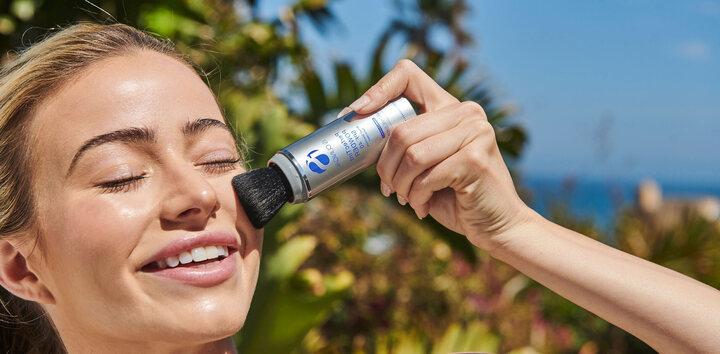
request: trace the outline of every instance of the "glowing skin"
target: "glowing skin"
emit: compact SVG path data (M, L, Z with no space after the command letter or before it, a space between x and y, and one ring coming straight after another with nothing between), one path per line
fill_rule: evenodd
M231 337L243 326L257 280L263 231L254 230L231 189L231 178L244 170L241 163L226 162L239 159L232 135L219 124L211 124L192 133L183 132L183 127L199 119L224 120L212 93L192 69L172 58L150 51L137 51L96 63L72 80L42 105L36 113L31 127L34 181L42 241L31 254L27 244L28 264L48 293L39 297L70 352L234 352ZM212 278L217 284L198 284L141 270L157 253L176 240L220 232L231 236L237 246L232 271L223 270L225 278ZM68 174L70 163L83 143L99 135L127 128L152 130L153 140L106 143L84 150ZM145 176L129 185L111 187L102 183L135 176Z

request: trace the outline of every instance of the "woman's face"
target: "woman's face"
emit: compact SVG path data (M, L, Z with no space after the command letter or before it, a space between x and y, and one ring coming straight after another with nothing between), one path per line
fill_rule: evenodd
M212 93L193 70L170 57L151 51L138 51L95 63L43 103L34 116L31 128L35 197L41 237L40 250L30 254L29 265L54 297L54 303L45 306L64 338L75 334L87 339L97 337L109 345L114 341L187 343L192 344L226 337L238 331L244 322L257 280L262 233L252 227L231 188L231 178L244 171L235 144ZM213 259L202 262L201 250ZM228 257L221 256L227 248Z

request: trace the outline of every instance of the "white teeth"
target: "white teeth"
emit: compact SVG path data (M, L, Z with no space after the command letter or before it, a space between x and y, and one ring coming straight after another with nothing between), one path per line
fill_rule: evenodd
M205 250L205 247L196 247L191 250L193 261L197 262L201 262L206 260L207 258Z
M156 262L158 268L160 269L177 267L180 264L187 264L193 262L200 262L211 259L215 259L219 257L226 257L230 254L227 246L206 246L204 247L198 247L191 249L193 250L183 252L176 256L171 256Z
M178 257L181 264L187 264L193 261L193 256L188 252L182 252Z
M205 248L205 252L207 259L214 259L218 257L221 251L215 246L206 246Z
M165 262L167 263L168 267L173 268L179 265L180 262L179 261L178 257L174 256L172 256L167 258L166 258Z

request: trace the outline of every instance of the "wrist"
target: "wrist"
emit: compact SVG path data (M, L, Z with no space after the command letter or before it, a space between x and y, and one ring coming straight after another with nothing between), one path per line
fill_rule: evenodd
M548 222L545 218L529 207L523 204L516 214L513 221L508 223L503 227L498 229L496 233L481 235L469 235L468 238L474 245L489 253L494 258L512 245L532 234L532 230L536 230L542 227L543 224Z

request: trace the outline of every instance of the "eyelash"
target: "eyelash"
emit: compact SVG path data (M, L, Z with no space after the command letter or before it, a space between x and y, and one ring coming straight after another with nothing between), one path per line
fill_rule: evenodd
M146 173L143 174L124 178L107 182L97 185L103 193L109 193L128 192L133 190L138 187L141 180L147 177ZM232 170L240 160L240 157L239 159L214 161L198 165L199 166L203 166L206 172L214 174L226 172Z

